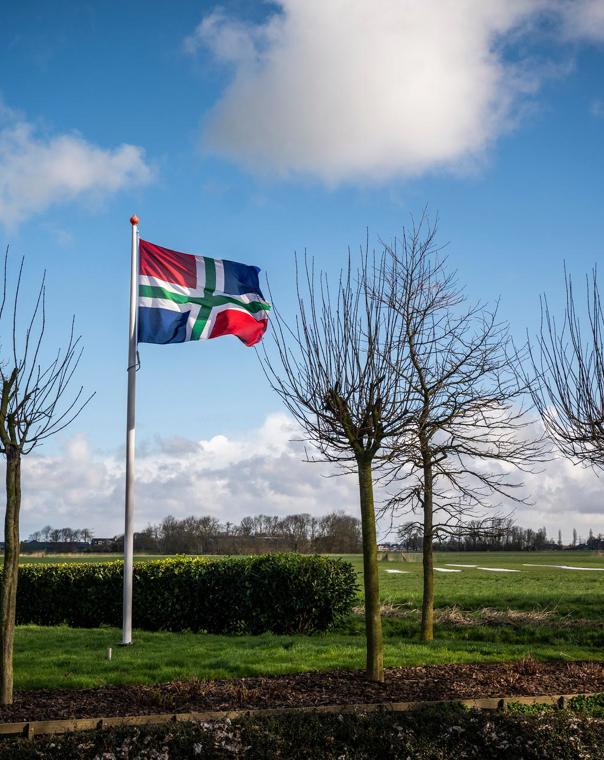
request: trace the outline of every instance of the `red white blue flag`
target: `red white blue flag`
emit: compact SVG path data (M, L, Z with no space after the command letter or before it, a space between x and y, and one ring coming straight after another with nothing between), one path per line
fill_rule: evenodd
M259 268L231 261L186 254L167 249L143 240L139 240L139 255L138 342L164 344L209 339L225 335L235 335L249 347L259 342L267 328L269 305L264 298L259 286Z

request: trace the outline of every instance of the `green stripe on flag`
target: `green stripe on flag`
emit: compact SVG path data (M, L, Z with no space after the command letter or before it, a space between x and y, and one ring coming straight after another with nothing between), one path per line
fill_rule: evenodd
M192 298L189 296L173 292L165 288L158 286L139 285L139 297L156 298L171 300L177 303L201 303L206 299L200 298Z
M193 340L200 340L204 328L210 316L213 307L205 302L200 309L196 320L192 328L190 339Z
M259 311L266 310L266 311L270 310L270 304L260 301L254 301L247 303L241 301L233 297L225 295L221 295L212 297L212 306L218 306L230 303L238 306L253 314Z
M205 273L205 282L204 291L207 296L212 296L216 288L216 272L215 259L204 257Z
M241 301L234 297L223 295L216 296L212 295L201 297L194 297L174 292L160 286L139 285L139 297L162 299L170 300L181 304L190 303L211 308L229 303L240 307L252 314L264 310L270 310L270 305L261 301L254 301L247 303Z

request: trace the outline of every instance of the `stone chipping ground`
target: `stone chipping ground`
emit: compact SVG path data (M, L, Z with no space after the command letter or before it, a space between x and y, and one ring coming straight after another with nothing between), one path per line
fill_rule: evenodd
M345 670L314 672L271 677L254 677L215 681L194 679L154 685L125 685L83 689L40 690L16 693L14 705L0 707L0 722L8 722L150 714L154 713L249 709L410 701L450 700L472 698L604 692L604 663L588 662L542 662L526 659L508 663L457 664L388 668L384 685L367 682L361 671Z

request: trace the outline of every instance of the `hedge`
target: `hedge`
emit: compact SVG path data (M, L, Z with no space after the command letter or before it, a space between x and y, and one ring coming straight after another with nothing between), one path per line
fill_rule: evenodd
M238 558L177 558L136 563L134 567L133 626L145 630L190 631L214 633L308 633L328 630L350 611L357 592L356 574L351 564L338 559L287 553ZM20 566L17 599L17 624L53 625L66 624L73 627L121 626L123 561L97 563L34 564Z

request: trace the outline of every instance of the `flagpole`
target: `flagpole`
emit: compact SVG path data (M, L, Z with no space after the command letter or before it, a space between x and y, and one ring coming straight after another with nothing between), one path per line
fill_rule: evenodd
M131 246L130 314L129 319L128 374L127 409L126 464L124 554L123 599L123 620L122 645L132 644L132 597L133 575L133 526L134 492L135 436L135 394L137 337L136 333L137 311L137 296L138 272L137 268L138 252L138 217L134 214L130 220L132 229Z

